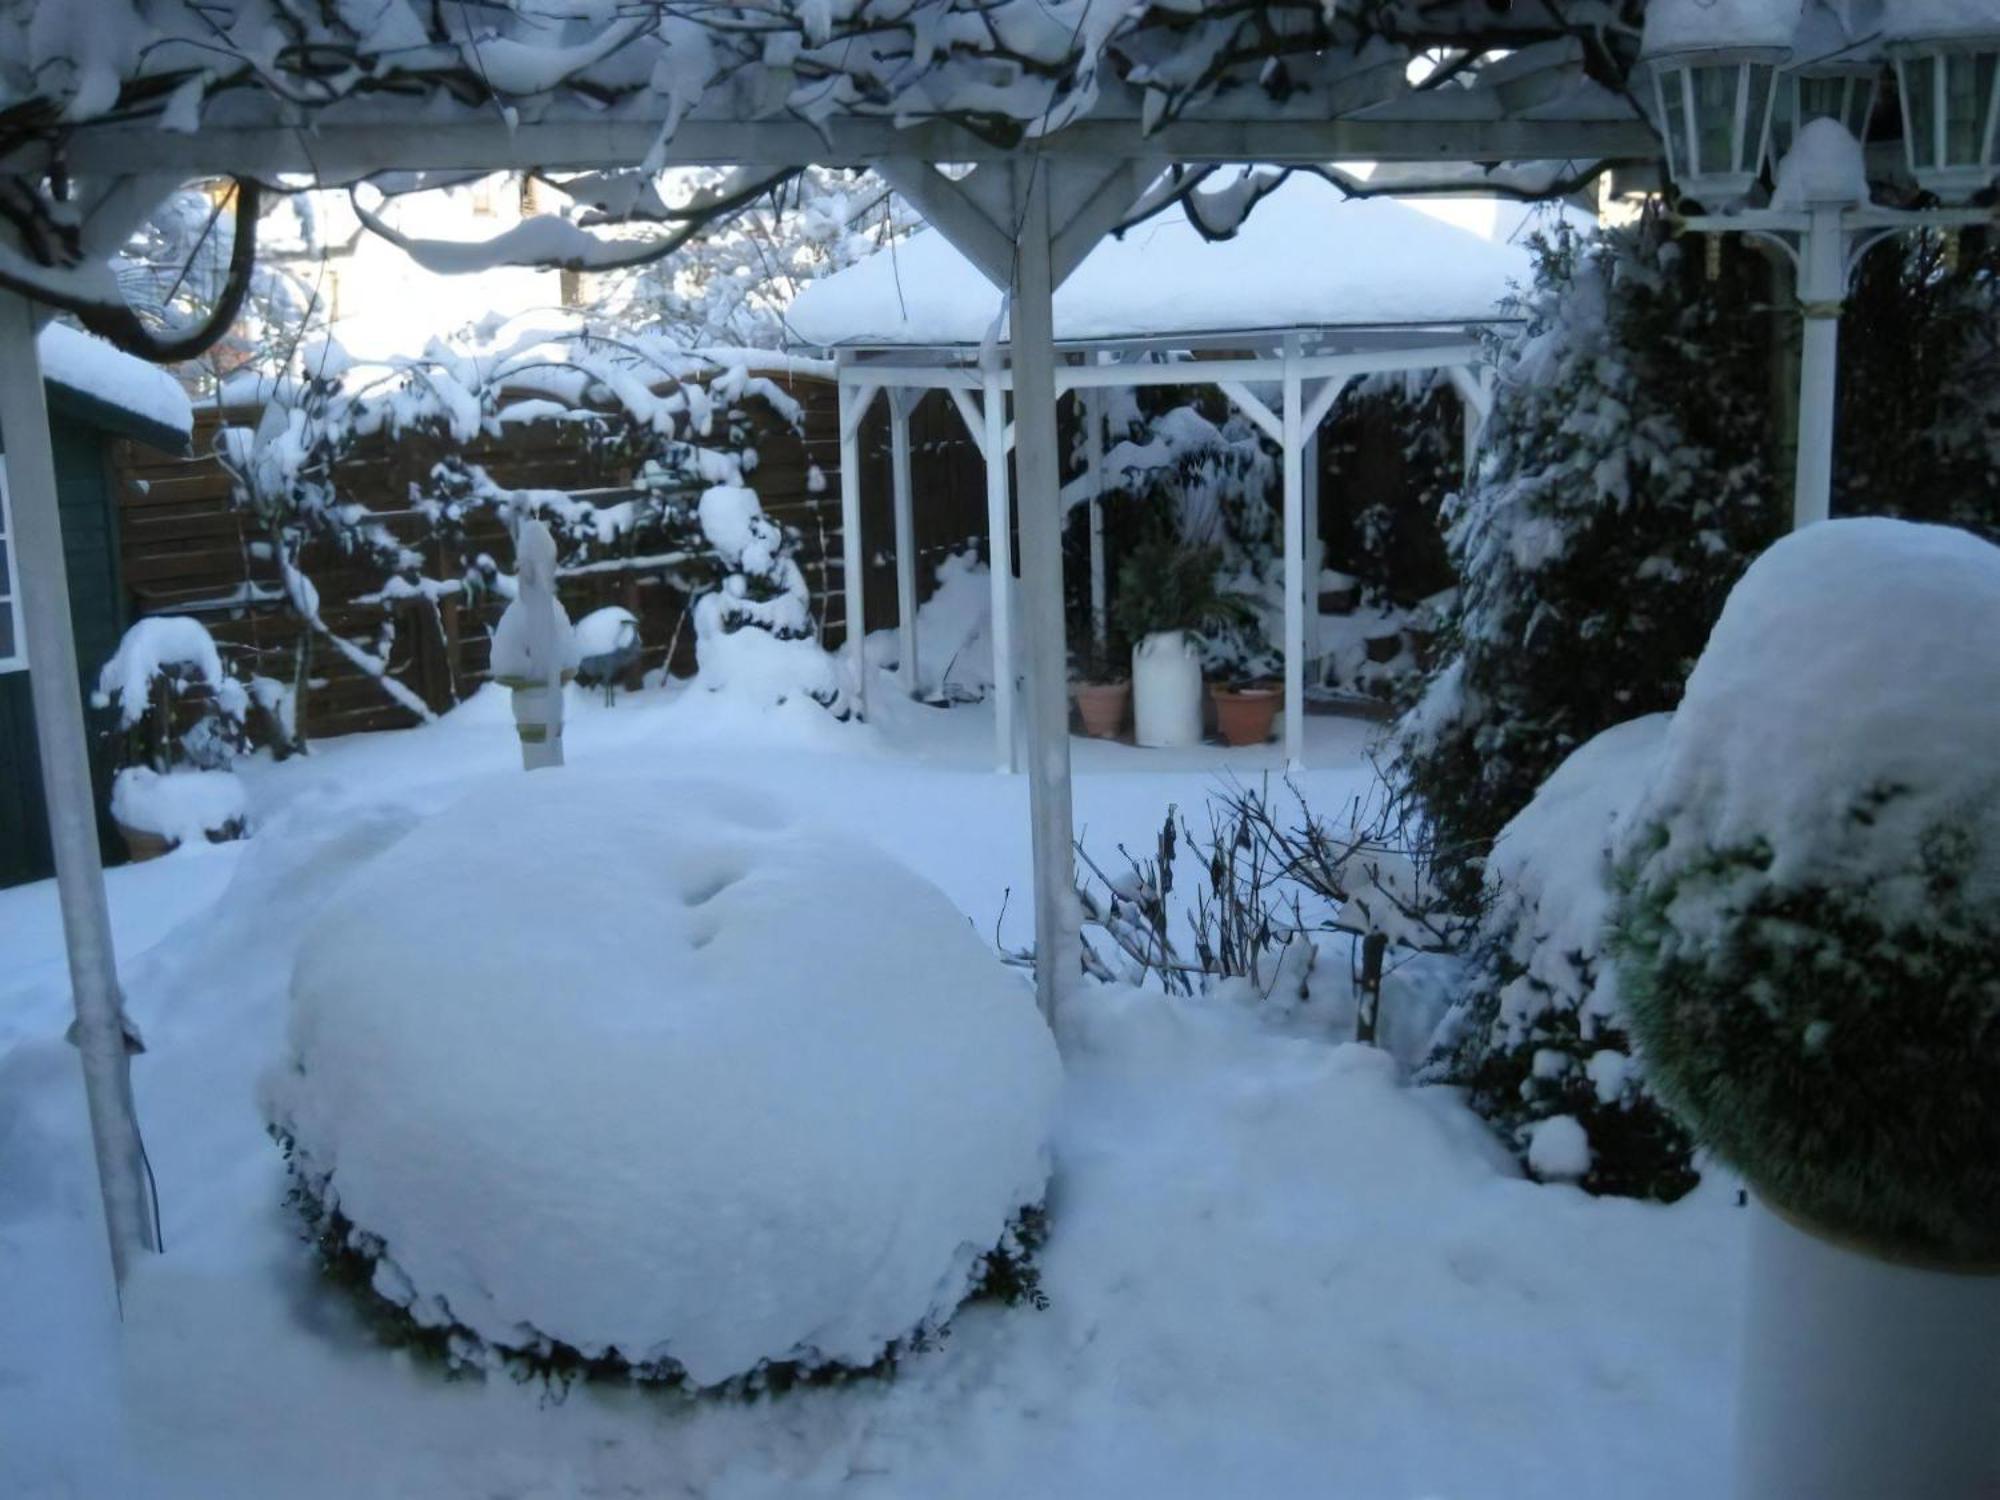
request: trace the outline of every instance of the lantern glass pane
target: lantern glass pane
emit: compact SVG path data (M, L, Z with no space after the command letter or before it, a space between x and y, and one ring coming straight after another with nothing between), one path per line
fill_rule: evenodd
M1662 132L1667 148L1669 176L1678 180L1686 170L1687 123L1682 69L1663 69L1658 76L1658 89L1663 111Z
M1695 152L1694 173L1700 175L1729 173L1737 170L1738 86L1742 69L1735 64L1697 66L1692 69L1694 100Z
M1738 169L1754 175L1761 170L1768 118L1772 104L1772 90L1775 79L1775 69L1767 65L1749 64L1744 67L1745 83L1748 90L1748 104L1744 114L1744 130L1739 146L1741 155Z
M1927 55L1908 59L1899 69L1904 96L1909 153L1913 166L1920 168L1935 165L1936 115L1935 59Z
M1981 52L1952 52L1944 55L1944 164L1951 166L1979 165L1985 144L1988 111L1992 97L1996 54Z

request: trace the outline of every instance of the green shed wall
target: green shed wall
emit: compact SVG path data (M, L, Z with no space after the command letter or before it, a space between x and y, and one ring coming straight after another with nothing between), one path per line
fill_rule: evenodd
M93 770L98 786L100 841L107 859L122 858L122 849L106 812L112 763L107 731L112 715L88 708L88 693L100 665L115 650L125 624L108 456L113 435L70 412L52 391L52 435L73 625L91 735ZM28 672L0 673L0 887L53 875Z

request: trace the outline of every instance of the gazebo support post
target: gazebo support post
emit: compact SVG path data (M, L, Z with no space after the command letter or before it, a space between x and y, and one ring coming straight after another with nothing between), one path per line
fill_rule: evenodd
M1063 992L1073 986L1080 969L1080 936L1074 917L1073 830L1061 534L1062 527L1053 318L1054 279L1050 203L1053 162L1031 155L1015 164L1019 231L1015 240L1010 304L1020 522L1029 753L1027 759L1034 868L1037 999L1045 1019L1055 1025Z
M864 719L867 713L868 675L865 647L865 578L858 436L860 424L878 389L871 385L854 386L850 371L841 365L836 375L839 436L842 527L843 599L848 653L853 664L857 710Z
M1304 551L1306 574L1303 586L1303 606L1305 622L1305 654L1307 662L1317 662L1323 654L1321 619L1318 603L1320 570L1324 567L1320 511L1321 501L1320 430L1316 425L1305 434L1303 458L1303 500L1305 535Z
M159 1249L147 1168L131 1087L130 1058L138 1043L125 1018L100 857L95 805L67 583L46 398L39 362L34 310L24 298L0 291L0 424L18 554L22 629L30 667L30 685L75 1015L71 1037L79 1050L115 1284L120 1288L137 1253Z
M917 548L915 539L911 472L910 415L920 393L902 388L888 391L891 438L891 462L894 515L899 634L899 678L904 695L914 697L918 689L917 590Z
M1091 618L1095 643L1101 650L1108 642L1108 612L1104 521L1102 509L1102 477L1104 454L1104 398L1101 389L1088 388L1079 392L1084 424L1084 460L1090 491L1088 506Z
M1284 689L1283 740L1285 759L1289 768L1301 767L1303 754L1304 552L1303 456L1304 438L1303 388L1296 362L1296 342L1287 340L1282 379L1282 447L1283 463L1282 506L1284 597L1283 630Z
M1012 531L1009 496L1005 401L998 366L990 361L982 372L983 440L980 444L985 468L989 546L989 576L997 770L1010 773L1018 768L1013 724L1016 671L1012 625Z

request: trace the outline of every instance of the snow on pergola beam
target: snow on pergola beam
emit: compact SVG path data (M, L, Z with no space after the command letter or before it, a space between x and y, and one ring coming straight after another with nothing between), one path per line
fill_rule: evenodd
M1003 147L952 121L905 124L853 116L817 126L793 120L692 120L682 123L662 149L663 165L861 165L892 158L971 163L1039 154L1055 158L1101 160L1161 158L1187 163L1314 164L1345 159L1439 164L1441 178L1471 190L1461 165L1522 161L1639 162L1658 159L1658 140L1639 119L1343 119L1227 118L1182 120L1147 135L1137 119L1090 119L1026 146ZM410 127L386 124L321 124L311 131L268 127L205 127L198 135L180 135L140 126L94 126L77 131L63 143L64 164L80 175L139 173L191 177L234 175L266 180L299 175L333 186L385 170L477 171L582 169L642 160L658 139L661 122L646 120L574 120L520 125L511 132L491 120Z

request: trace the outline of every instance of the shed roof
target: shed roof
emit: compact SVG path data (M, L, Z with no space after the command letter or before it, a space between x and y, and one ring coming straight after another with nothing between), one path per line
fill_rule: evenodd
M1499 244L1389 198L1349 198L1323 179L1296 175L1268 197L1229 240L1206 241L1176 208L1098 245L1054 295L1054 323L1057 342L1075 344L1181 336L1349 329L1457 327L1495 320L1509 287L1528 281L1531 261L1524 246ZM944 348L980 345L1001 313L1001 294L936 231L926 230L803 289L787 318L796 346L811 348Z
M37 350L46 382L71 410L100 426L170 451L185 451L192 435L193 417L190 399L181 384L165 370L123 352L105 341L64 324L50 323L37 336Z

